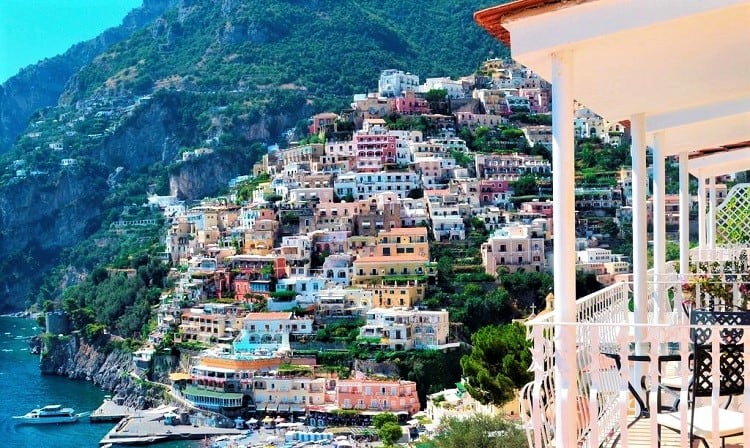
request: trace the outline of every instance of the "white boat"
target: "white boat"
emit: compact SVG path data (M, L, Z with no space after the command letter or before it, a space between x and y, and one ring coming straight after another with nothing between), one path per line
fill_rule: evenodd
M48 405L41 408L35 409L21 416L13 416L17 423L40 424L70 423L77 422L79 418L85 417L89 415L89 412L77 413L71 408L65 408L60 405Z

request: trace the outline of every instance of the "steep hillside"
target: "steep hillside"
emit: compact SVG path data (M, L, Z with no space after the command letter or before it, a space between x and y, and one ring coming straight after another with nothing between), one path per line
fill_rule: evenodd
M276 143L283 131L296 127L315 112L348 106L352 94L375 90L380 70L394 68L417 73L420 77L469 75L486 56L503 56L507 52L473 23L472 12L497 2L493 0L409 2L402 0L245 0L145 0L144 7L130 15L123 26L109 31L96 40L74 47L66 54L25 70L2 86L0 93L0 153L8 142L16 142L0 160L0 269L0 311L20 310L30 301L54 298L61 288L98 264L119 259L125 268L129 254L140 244L155 247L157 233L130 235L127 250L115 247L127 233L114 230L116 221L148 217L148 211L132 205L144 204L147 190L191 200L216 193L232 177L247 173L264 150L262 143ZM49 275L50 268L60 262L61 253L66 264Z
M113 44L128 38L133 32L150 24L170 7L176 5L178 0L144 0L143 7L134 10L126 16L120 26L109 29L96 38L73 46L64 54L47 59L23 69L0 86L0 153L7 151L26 126L29 118L37 109L56 105L69 78L84 66L90 63L94 58Z
M155 21L152 26L134 33L132 37L101 54L72 80L65 95L67 102L99 92L144 93L156 87L209 91L220 90L262 90L270 86L284 86L320 96L346 96L374 88L378 72L386 68L397 68L419 74L423 78L433 76L455 76L469 73L492 52L497 56L506 53L472 22L473 11L497 2L482 0L464 1L434 0L417 4L401 0L364 0L352 1L330 0L254 0L244 1L232 0L184 1Z

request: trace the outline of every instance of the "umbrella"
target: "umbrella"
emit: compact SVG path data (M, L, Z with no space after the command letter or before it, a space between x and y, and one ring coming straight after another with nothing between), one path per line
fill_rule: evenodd
M273 422L273 420L270 416L266 416L262 421L264 423L269 423Z
M246 421L249 424L254 424L258 423L258 420L254 418L250 418L250 419Z
M285 422L286 420L282 417L278 416L274 421L277 423Z

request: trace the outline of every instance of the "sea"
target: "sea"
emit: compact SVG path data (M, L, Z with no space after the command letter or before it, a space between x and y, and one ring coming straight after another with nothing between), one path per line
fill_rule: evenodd
M64 377L41 375L39 368L39 357L29 353L29 339L40 332L36 322L30 319L0 316L0 446L7 448L97 448L102 437L115 425L111 423L89 423L87 419L72 424L26 425L15 423L11 416L21 415L37 407L49 404L58 404L74 408L77 412L92 411L100 405L107 392L86 381L72 380ZM159 448L192 448L203 445L199 442L179 442L161 443L155 446Z

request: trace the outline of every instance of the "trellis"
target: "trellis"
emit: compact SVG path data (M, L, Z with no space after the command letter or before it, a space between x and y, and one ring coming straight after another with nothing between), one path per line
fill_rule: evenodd
M726 199L717 207L716 214L716 244L721 245L746 244L750 243L750 183L736 184L729 192Z

